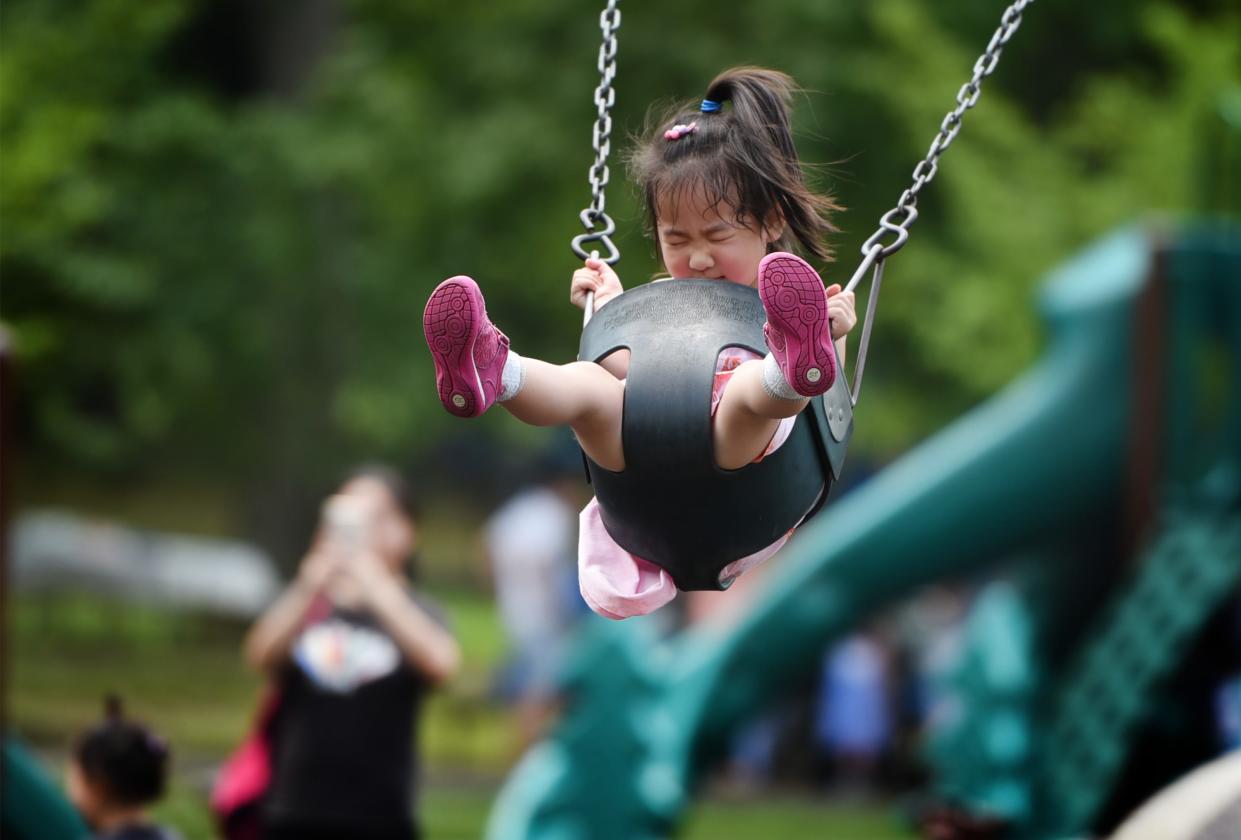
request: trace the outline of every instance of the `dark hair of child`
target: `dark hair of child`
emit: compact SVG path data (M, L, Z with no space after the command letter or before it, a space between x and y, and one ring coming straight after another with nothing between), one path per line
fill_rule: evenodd
M788 105L797 89L789 75L768 69L741 67L724 71L710 83L705 98L715 109L704 112L699 101L681 103L671 109L648 115L647 126L628 158L629 173L643 194L648 235L655 236L660 201L677 201L687 193L701 188L712 207L730 210L733 222L755 227L779 216L785 225L782 238L770 244L771 250L798 251L824 262L832 258L824 236L837 230L829 216L842 208L829 195L809 188L793 142ZM665 139L665 131L676 125L696 124L696 130L673 140ZM726 211L717 209L721 216L728 218Z
M105 720L82 734L74 746L73 755L85 778L104 792L110 801L121 806L141 806L157 801L164 793L170 754L167 743L141 724L124 719L120 699L112 694L105 701Z

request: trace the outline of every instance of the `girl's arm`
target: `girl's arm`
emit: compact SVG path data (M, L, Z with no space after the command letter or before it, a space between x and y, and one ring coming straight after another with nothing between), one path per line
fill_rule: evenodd
M573 275L570 292L571 302L584 310L588 292L594 292L594 308L596 312L613 298L623 293L623 287L618 276L609 264L597 259L587 259L583 268L577 270ZM628 350L621 350L604 359L600 364L606 370L618 379L626 378L629 364L630 354Z
M626 379L631 355L629 349L620 349L603 359L599 364L616 378L622 380Z

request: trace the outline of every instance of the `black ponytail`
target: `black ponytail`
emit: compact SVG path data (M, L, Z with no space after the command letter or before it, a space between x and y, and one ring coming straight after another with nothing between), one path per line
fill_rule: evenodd
M832 257L824 237L836 230L829 217L841 207L825 192L815 192L806 183L793 139L788 106L797 89L789 75L768 69L743 67L728 70L716 77L708 87L705 102L685 103L652 119L629 160L630 173L645 195L648 233L654 237L660 200L678 200L687 189L704 189L712 206L730 207L737 222L761 227L777 216L784 222L784 234L772 244L772 250L799 250L824 262ZM697 124L696 132L680 134L676 140L665 139L665 131L675 125Z
M141 806L157 801L165 791L170 752L166 742L143 725L125 719L120 698L110 694L105 700L105 720L80 736L74 747L73 755L84 776L93 784L101 788L112 801L121 806Z
M757 138L765 136L775 153L774 159L782 163L797 163L797 155L792 138L788 106L795 89L791 77L779 72L760 68L735 68L719 75L709 84L706 100L732 104L731 115L743 132Z

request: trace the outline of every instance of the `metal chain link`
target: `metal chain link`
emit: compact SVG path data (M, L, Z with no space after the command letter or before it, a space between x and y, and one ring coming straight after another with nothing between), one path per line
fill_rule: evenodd
M598 57L597 65L601 78L594 95L597 114L592 133L592 142L596 157L587 174L593 196L591 204L580 213L579 217L587 232L574 238L571 243L574 253L584 260L592 253L586 249L587 243L600 243L608 249L603 261L614 265L621 257L610 237L615 231L615 224L606 212L606 187L610 179L608 161L612 128L611 109L615 102L614 82L616 77L616 61L618 46L616 34L622 22L617 0L608 0L607 6L600 16L600 27L603 38Z
M878 227L861 247L863 258L844 290L853 291L868 272L872 272L872 283L854 368L854 377L850 394L851 403L856 406L858 402L885 260L903 247L909 237L909 230L918 217L916 203L921 190L937 175L940 158L960 132L965 112L973 108L979 100L983 80L995 71L1003 48L1014 35L1022 20L1022 12L1035 0L1016 0L1003 13L1000 25L993 34L984 52L976 61L972 78L960 88L956 96L957 106L946 115L924 158L913 168L913 184L901 194L896 206L882 215ZM889 234L895 237L885 244L882 239Z
M907 243L910 228L918 217L916 202L921 191L937 175L940 158L959 134L965 113L978 103L983 80L995 71L1002 51L1022 22L1022 12L1035 0L1015 0L1005 11L983 54L976 60L972 77L956 94L957 106L946 115L924 158L913 168L913 184L902 193L896 205L882 216L878 227L862 245L863 260L846 286L845 291L853 291L868 271L875 273L856 364L851 399L856 406L884 261ZM597 63L601 79L594 96L597 115L591 136L596 157L587 174L593 196L591 204L578 215L587 232L572 238L571 247L581 260L598 254L596 248L586 249L587 244L599 243L606 247L605 263L615 264L621 256L610 236L615 232L615 224L606 212L606 187L610 179L608 164L612 126L611 109L615 102L616 61L618 46L616 34L621 22L618 0L607 0L606 9L600 14L600 27L603 37ZM585 321L589 321L593 308L592 293L587 299ZM882 239L889 233L895 238L885 244Z
M913 184L902 193L895 207L882 216L878 227L862 246L862 255L869 255L877 246L881 249L877 257L882 260L903 247L909 236L909 229L918 217L916 202L921 190L937 175L939 159L959 134L965 112L977 105L983 80L994 72L1003 49L1021 24L1023 11L1035 0L1017 0L1003 12L1000 25L994 33L984 52L976 61L972 78L960 88L956 96L957 106L945 116L925 158L913 169ZM852 290L869 264L865 261L847 288ZM884 245L882 241L886 234L891 234L896 238Z

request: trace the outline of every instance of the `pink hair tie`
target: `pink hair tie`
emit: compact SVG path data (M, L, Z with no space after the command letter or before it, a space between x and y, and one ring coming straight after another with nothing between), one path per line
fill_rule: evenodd
M694 133L699 129L696 121L687 125L679 124L675 125L664 133L665 140L674 141L679 139L684 136Z

